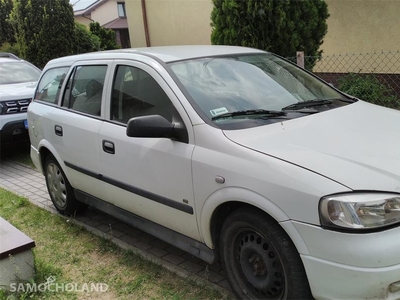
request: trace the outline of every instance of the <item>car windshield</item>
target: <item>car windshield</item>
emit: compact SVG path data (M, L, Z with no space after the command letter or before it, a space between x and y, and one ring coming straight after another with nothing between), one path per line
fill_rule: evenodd
M264 54L242 55L226 57L209 57L176 62L169 64L172 70L194 101L194 107L201 110L207 118L217 124L232 122L240 122L253 117L248 112L254 110L279 111L299 102L307 102L306 107L312 107L308 102L334 99L348 101L344 96L331 87L294 65L272 54L266 53ZM258 113L254 118L263 118L262 114ZM243 114L229 114L233 112L246 112ZM276 113L268 118L277 118Z
M40 71L28 63L21 61L15 62L0 62L0 84L11 84L37 81L40 75Z

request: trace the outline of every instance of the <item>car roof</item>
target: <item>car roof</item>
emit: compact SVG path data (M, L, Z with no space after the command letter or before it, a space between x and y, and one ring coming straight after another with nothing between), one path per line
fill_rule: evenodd
M18 58L11 58L3 56L0 56L0 63L18 63L27 64L32 66L36 68L38 68L29 62L25 60L21 59L17 57Z
M9 58L19 60L21 59L16 55L12 53L8 52L0 52L0 58Z
M22 60L13 58L3 57L0 56L0 63L3 62L13 62L15 63L22 62Z
M265 52L257 49L235 46L196 45L187 45L185 46L168 46L150 47L136 48L102 51L76 55L59 58L52 60L52 63L60 63L69 61L91 59L108 59L121 57L125 57L130 54L139 54L147 56L152 56L166 63L177 61L203 57L240 54L244 54L265 53Z
M188 46L167 46L157 47L139 48L135 49L136 51L150 55L154 56L165 62L184 60L195 58L213 56L223 55L242 54L247 53L262 52L261 50L243 47L233 46L217 46L203 45L199 46L193 45Z

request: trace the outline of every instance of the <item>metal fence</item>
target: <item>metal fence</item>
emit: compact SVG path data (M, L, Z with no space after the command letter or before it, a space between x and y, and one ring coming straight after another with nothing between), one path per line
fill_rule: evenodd
M384 51L380 52L353 54L323 55L319 57L304 56L304 63L305 67L324 80L346 93L375 104L386 106L391 108L400 109L400 51ZM296 63L297 57L288 59Z

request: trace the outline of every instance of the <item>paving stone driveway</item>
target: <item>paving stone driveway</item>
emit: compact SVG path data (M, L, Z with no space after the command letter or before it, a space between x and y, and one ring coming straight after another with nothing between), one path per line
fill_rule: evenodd
M110 239L122 248L129 249L179 275L210 286L218 290L225 296L232 297L232 292L219 264L209 265L201 260L152 236L126 224L97 210L90 209L72 219L75 223L84 227L97 235ZM43 175L31 168L11 161L0 161L0 187L25 197L35 204L54 213L58 213L50 200Z

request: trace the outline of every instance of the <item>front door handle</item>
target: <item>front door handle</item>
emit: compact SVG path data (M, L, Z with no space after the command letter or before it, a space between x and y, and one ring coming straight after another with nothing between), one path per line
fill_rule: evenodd
M63 130L61 126L57 125L55 125L55 134L59 136L63 136Z
M113 142L107 140L103 140L102 143L102 147L104 152L111 154L115 154L115 146Z

